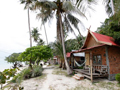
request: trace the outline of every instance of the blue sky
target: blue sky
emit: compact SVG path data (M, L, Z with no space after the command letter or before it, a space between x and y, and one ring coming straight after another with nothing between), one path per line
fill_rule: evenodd
M24 51L28 46L29 48L29 39L27 15L27 10L24 10L24 5L20 5L20 4L19 0L1 0L0 7L0 40L0 60L6 56L15 52L20 52ZM89 28L91 25L91 31L95 31L100 25L100 22L104 22L104 21L107 16L105 13L104 7L101 3L98 7L95 7L96 11L91 13L91 17L88 18L88 21L84 21L85 27L85 28ZM51 42L55 40L56 34L56 23L54 19L51 23L46 24L46 26L48 37L48 41ZM31 28L36 27L40 28L40 21L37 20L35 12L31 12L30 14L31 24ZM39 32L42 34L41 37L44 41L46 41L45 36L44 30L42 28ZM85 31L81 31L84 36L87 34L87 30ZM73 34L70 34L68 38L75 38ZM35 43L32 44L35 45Z

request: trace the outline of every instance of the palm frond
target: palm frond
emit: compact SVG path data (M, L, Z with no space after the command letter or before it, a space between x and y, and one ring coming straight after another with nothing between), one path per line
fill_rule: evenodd
M71 1L64 1L63 4L63 8L62 6L63 10L65 10L66 13L75 13L80 15L81 16L86 18L87 17L83 14L85 13L83 13L77 8L76 7Z
M37 14L37 18L39 19L42 18L42 21L43 23L48 21L49 19L49 21L53 18L54 12L54 11L57 7L57 6L54 2L48 1L38 1L40 2L36 2L35 7L35 8L40 10L40 13Z
M112 15L112 10L110 4L110 0L103 0L103 4L105 5L105 9L109 17Z
M68 14L67 17L71 24L77 29L78 29L78 24L80 20L72 15L73 14Z
M56 49L56 53L59 58L63 59L64 58L63 53L62 45L58 42L57 42L55 43L54 44L54 45Z
M81 11L81 12L85 13L89 10L90 10L94 11L94 9L95 11L94 6L97 5L97 1L95 0L76 0L76 5Z

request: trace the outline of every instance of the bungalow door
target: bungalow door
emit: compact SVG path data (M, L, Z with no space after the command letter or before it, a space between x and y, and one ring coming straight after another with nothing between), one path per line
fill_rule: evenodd
M90 57L89 53L87 53L85 54L85 58L86 62L85 65L90 65Z

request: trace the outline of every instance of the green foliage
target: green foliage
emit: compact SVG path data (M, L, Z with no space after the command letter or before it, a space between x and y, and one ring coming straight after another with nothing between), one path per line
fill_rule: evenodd
M81 37L78 36L77 39L69 39L65 41L66 52L71 52L73 50L77 50L81 48L82 44ZM54 55L59 57L59 58L63 59L63 49L61 43L57 42L53 42L55 43L50 43L49 45L51 48Z
M0 84L1 84L1 86L2 86L2 84L5 84L6 83L6 81L10 79L10 77L12 77L15 76L15 73L16 73L16 69L5 69L3 72L0 72ZM2 87L1 87L2 88Z
M102 26L98 28L98 32L102 34L110 36L114 38L116 43L120 44L120 6L119 8L120 4L120 0L113 0L115 14L108 19L107 18L103 24L102 22ZM107 8L111 10L111 7L109 6L110 0L109 0L108 4L105 4L110 8ZM110 13L111 15L111 12Z
M103 24L102 22L102 26L98 28L97 32L105 35L110 36L114 38L116 43L120 44L120 23L119 25L120 21L120 17L117 12L116 14L108 19L107 18ZM120 13L120 12L119 11L119 13Z
M13 63L15 69L17 66L18 64L19 66L19 62L20 62L18 58L18 56L21 54L19 53L14 53L5 58L5 62L6 61L10 63Z
M34 64L36 60L39 61L45 59L50 59L48 58L52 57L52 51L49 46L33 46L35 47L28 48L22 53L20 54L19 59L23 61L23 62L32 60L32 61Z
M21 83L22 81L22 80L31 78L35 77L40 76L42 75L42 71L43 71L42 67L37 65L34 65L32 71L29 67L23 70L15 76L13 78L11 81L11 82L16 83Z
M31 31L31 35L36 43L37 41L38 43L39 38L39 34L40 36L38 29L39 28L33 28L32 33Z
M43 71L41 67L41 66L34 65L33 68L32 77L36 77L42 75L42 71Z
M117 83L120 83L120 73L119 73L115 75L115 79L119 82Z

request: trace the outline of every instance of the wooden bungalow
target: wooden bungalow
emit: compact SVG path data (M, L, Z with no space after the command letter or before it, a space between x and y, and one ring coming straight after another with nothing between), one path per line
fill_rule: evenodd
M85 60L86 60L85 64L85 68L83 69L74 69L76 73L77 72L80 73L84 75L84 77L90 78L92 82L93 80L93 78L98 77L108 77L109 80L113 80L115 79L115 75L118 73L120 73L120 45L119 45L115 43L113 38L111 37L100 34L93 32L92 33L89 29L88 32L88 34L85 41L83 47L79 50L71 53L85 52Z
M78 66L80 64L80 65L84 63L85 60L85 53L84 52L81 52L81 53L72 53L72 52L70 52L66 54L66 55L68 62L71 68L71 69L74 69L80 66ZM76 64L76 63L78 63ZM79 64L77 65L77 64Z

